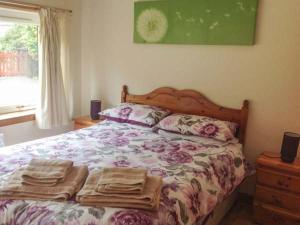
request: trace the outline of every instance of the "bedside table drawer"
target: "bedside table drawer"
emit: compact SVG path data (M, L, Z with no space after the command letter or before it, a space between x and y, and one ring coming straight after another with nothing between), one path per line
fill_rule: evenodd
M261 202L267 203L275 206L281 208L287 209L294 212L298 214L300 214L300 196L299 196L292 194L288 194L283 191L278 191L271 188L264 187L257 184L256 189L255 199Z
M256 201L255 203L254 201L254 220L260 224L267 225L300 225L300 215L294 214L282 209L271 206L270 205L261 203Z
M267 169L258 168L257 171L257 183L280 189L289 191L300 194L300 178L295 176L290 176L286 174L272 171Z

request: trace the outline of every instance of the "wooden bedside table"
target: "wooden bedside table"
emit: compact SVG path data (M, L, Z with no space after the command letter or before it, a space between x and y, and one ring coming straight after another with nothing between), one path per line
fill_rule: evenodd
M293 164L283 163L280 158L280 154L268 152L264 152L257 160L257 178L256 191L254 203L254 215L256 222L265 225L300 225L300 160L298 157Z
M104 120L105 119L101 118L98 120L93 120L89 117L91 116L84 116L80 117L74 118L74 128L75 130L88 127L96 124Z

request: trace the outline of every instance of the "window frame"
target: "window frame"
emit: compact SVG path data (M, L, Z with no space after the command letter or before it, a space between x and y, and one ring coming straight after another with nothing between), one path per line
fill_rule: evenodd
M30 24L35 25L39 28L39 18L38 13L25 11L21 10L2 8L0 6L0 21L6 22L10 22L18 24ZM15 113L28 111L32 111L36 109L36 105L29 105L22 104L18 105L13 105L1 106L0 109L0 115L11 114ZM38 36L37 39L39 38Z
M36 105L10 105L12 106L8 106L0 107L0 115L12 113L21 112L25 111L34 110L36 109Z

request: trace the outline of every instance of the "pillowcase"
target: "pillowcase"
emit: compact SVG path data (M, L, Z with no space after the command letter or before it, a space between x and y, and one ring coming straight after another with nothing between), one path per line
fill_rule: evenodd
M136 104L132 103L123 103L113 108L105 110L99 113L99 115L105 117L106 119L115 121L123 123L130 123L130 124L146 126L151 127L157 124L162 119L170 114L170 111L157 107L153 106Z
M211 138L221 141L228 141L234 139L236 131L238 126L236 123L225 121L218 120L216 119L203 116L190 115L182 114L174 114L165 118L161 121L159 123L155 128L160 129L167 131L178 133L186 135L194 135L202 137Z

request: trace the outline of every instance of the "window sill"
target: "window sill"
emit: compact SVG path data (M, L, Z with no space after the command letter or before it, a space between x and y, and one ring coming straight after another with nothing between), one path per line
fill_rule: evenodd
M29 110L27 111L17 112L5 114L0 115L0 127L8 126L10 125L27 122L30 121L34 121L35 119L35 110Z

